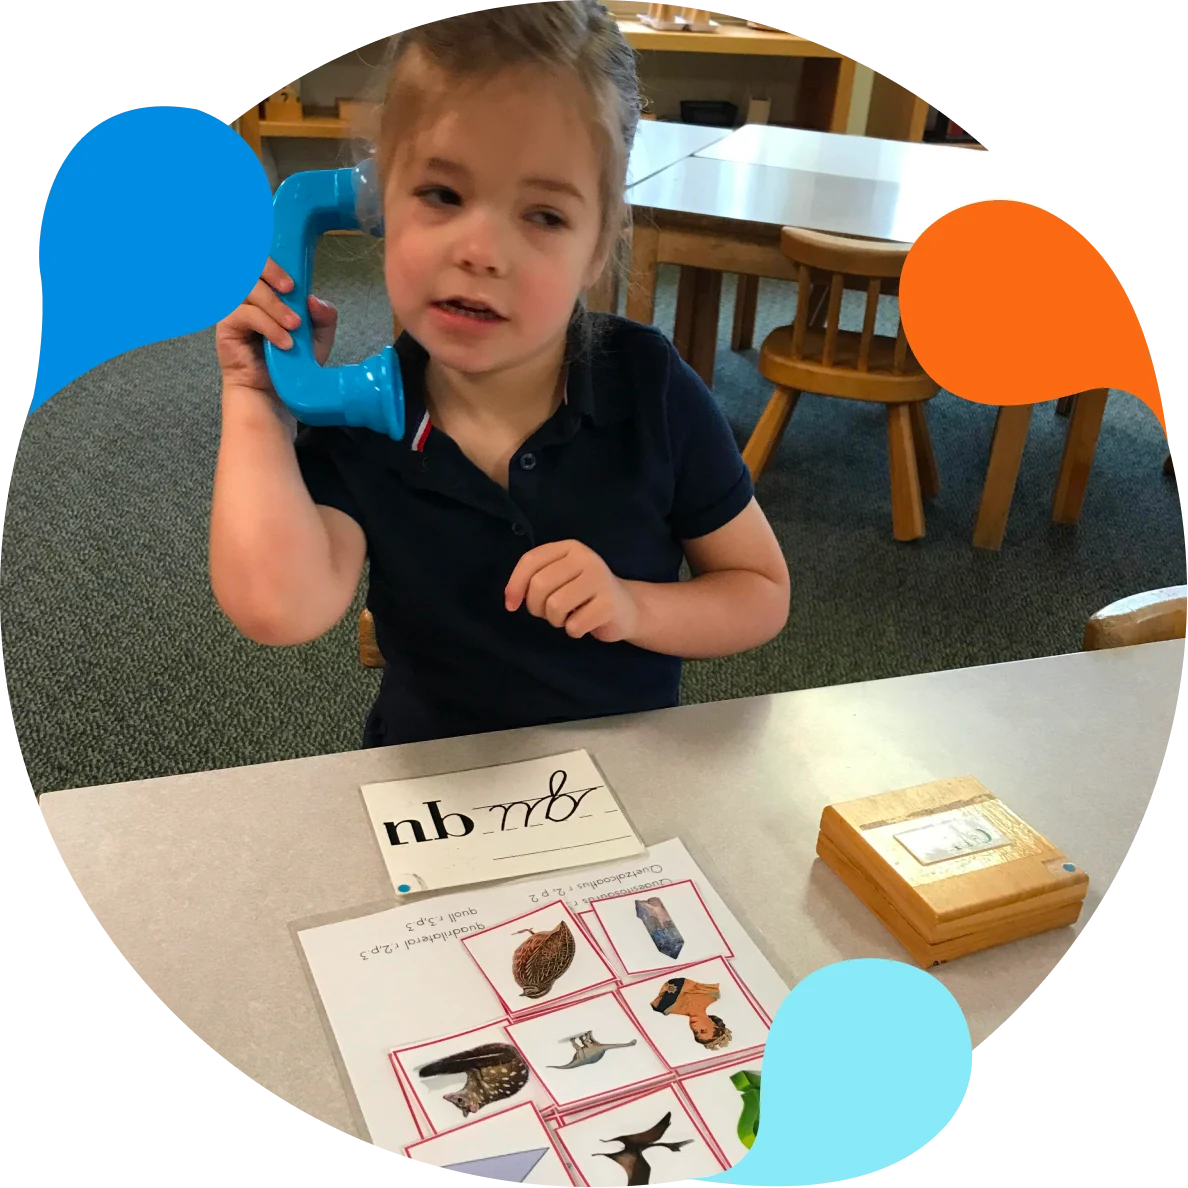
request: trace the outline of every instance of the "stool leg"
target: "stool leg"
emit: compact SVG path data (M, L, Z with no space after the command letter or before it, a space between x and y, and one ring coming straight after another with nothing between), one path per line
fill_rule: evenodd
M749 350L753 345L760 277L748 274L739 274L737 284L734 309L734 318L731 347L735 351Z
M934 498L940 491L940 482L926 417L924 402L915 402L908 405L922 496L928 499Z
M741 454L751 473L753 481L757 480L769 462L777 447L801 393L795 390L777 386Z
M1165 458L1162 468L1163 474L1175 478L1174 466L1171 454L1169 453Z
M1080 515L1108 395L1108 389L1097 389L1078 394L1073 409L1052 508L1052 522L1064 524L1077 524Z
M1068 417L1074 408L1076 396L1074 395L1061 398L1057 400L1055 408L1056 415L1064 417Z
M911 418L908 407L902 404L887 404L887 420L893 528L893 536L900 541L910 541L924 536L925 531L919 472L916 457Z
M1033 410L1031 405L999 407L972 544L977 548L996 550L1001 547Z

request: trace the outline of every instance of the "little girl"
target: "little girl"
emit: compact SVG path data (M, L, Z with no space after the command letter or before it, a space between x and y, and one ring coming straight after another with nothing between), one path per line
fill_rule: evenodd
M656 328L586 311L582 297L599 277L628 221L623 188L640 105L633 55L612 17L594 0L520 5L443 20L397 36L375 155L384 198L386 288L402 332L395 346L404 382L407 434L402 442L362 429L298 427L277 399L264 364L261 337L286 350L299 320L279 299L293 282L271 260L247 300L217 327L222 383L222 431L211 518L210 563L214 596L239 631L262 644L291 645L313 640L337 623L352 604L366 559L370 562L368 601L386 668L363 738L372 746L673 706L678 700L681 659L721 656L757 646L782 629L790 601L788 571L727 424L707 389ZM307 309L320 362L330 354L336 310L313 296ZM694 576L679 581L682 558Z

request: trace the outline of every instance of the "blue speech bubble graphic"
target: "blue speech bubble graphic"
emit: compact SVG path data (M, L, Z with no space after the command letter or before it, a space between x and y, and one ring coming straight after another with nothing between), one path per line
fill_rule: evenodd
M899 1161L925 1145L948 1123L963 1099L970 1077L972 1050L968 1026L958 1004L942 984L924 971L892 960L865 959L840 962L811 973L792 990L776 1014L764 1053L759 1130L751 1150L731 1169L707 1180L742 1185L804 1185L829 1183L874 1172Z
M272 231L272 198L267 176L253 151L233 129L203 111L177 107L148 107L125 112L100 123L76 144L58 171L46 202L40 243L43 313L41 352L31 412L61 388L104 361L141 346L206 329L230 312L248 294L266 262Z

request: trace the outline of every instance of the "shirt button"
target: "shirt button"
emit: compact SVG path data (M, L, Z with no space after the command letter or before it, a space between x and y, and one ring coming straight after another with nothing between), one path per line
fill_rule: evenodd
M512 530L515 535L522 536L526 534L526 528L524 524L517 521L512 524Z
M526 471L534 469L537 461L534 453L526 453L521 456L520 461L521 468Z

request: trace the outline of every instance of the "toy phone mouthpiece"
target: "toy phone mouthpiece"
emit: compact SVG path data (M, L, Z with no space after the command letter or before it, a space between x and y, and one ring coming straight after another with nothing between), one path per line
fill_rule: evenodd
M264 347L267 368L278 397L299 421L310 426L344 426L368 428L400 441L404 433L404 402L399 363L391 346L358 364L335 367L321 367L315 358L308 305L316 244L323 233L333 230L367 229L381 235L378 212L380 208L372 161L366 161L354 168L298 172L285 180L275 192L272 258L294 281L293 290L279 297L302 318L300 326L292 332L293 346L285 351L266 341Z

